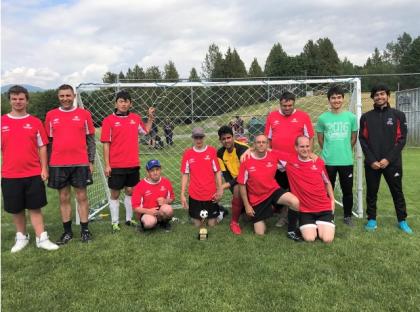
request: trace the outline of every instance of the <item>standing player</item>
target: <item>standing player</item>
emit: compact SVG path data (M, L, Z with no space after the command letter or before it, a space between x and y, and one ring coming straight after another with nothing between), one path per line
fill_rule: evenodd
M312 143L314 134L312 123L308 114L294 108L295 100L295 95L286 91L280 96L280 110L271 112L267 117L265 128L265 134L268 138L270 143L270 147L275 151L295 154L294 141L297 136L303 135L309 137L312 147ZM298 213L292 210L290 210L288 214L288 232L287 236L291 239L300 239L296 233L298 217ZM278 171L276 174L276 179L279 185L284 189L288 189L289 185L286 173ZM286 222L284 218L280 218L276 225L277 226L281 226Z
M64 231L57 243L62 245L68 243L73 237L71 215L72 213L70 197L71 193L71 186L73 186L76 196L80 218L81 232L81 241L85 243L91 241L92 237L91 233L88 228L88 219L89 207L87 195L87 186L93 183L92 176L95 153L95 130L90 113L86 110L73 106L75 95L73 88L69 85L63 84L58 89L58 98L60 103L60 107L49 111L46 116L45 125L50 141L49 148L50 152L49 167L49 177L48 186L58 190L60 204L60 208Z
M111 216L112 230L114 233L120 231L119 222L119 198L121 190L125 188L125 196L124 203L126 211L126 226L136 225L136 223L132 218L133 214L131 201L132 189L139 181L139 133L144 135L148 133L154 118L154 108L149 108L148 113L148 121L145 126L140 116L129 111L132 105L130 94L126 91L119 91L116 96L115 109L114 113L108 116L103 120L101 134L101 141L103 144L103 151L105 166L105 174L108 178L108 185L110 189L111 196L109 204Z
M384 175L392 196L397 217L399 228L406 233L411 234L413 232L406 221L407 216L405 199L402 188L402 159L401 152L406 143L407 129L406 117L404 113L389 106L390 89L384 85L377 85L371 89L371 97L374 102L374 109L361 115L360 124L359 139L365 158L365 166L367 213L368 222L365 226L366 230L373 231L377 228L376 216L377 206L377 193L379 189L381 176Z
M348 111L343 111L344 91L337 86L333 86L328 90L327 95L331 110L320 115L316 126L316 130L319 144L322 149L322 157L325 163L329 178L333 187L335 186L336 177L338 172L341 189L343 196L344 219L343 220L346 225L353 226L352 218L353 196L353 148L357 140L357 132L358 128L355 114Z
M29 97L28 91L22 87L17 85L9 88L8 95L11 107L11 113L1 116L1 125L2 175L1 184L5 211L12 214L16 230L15 244L10 251L13 253L19 252L29 244L29 236L26 232L26 222L25 209L28 209L32 225L36 235L36 247L48 250L55 250L59 247L50 241L44 227L43 216L41 210L47 203L44 181L48 179L47 156L47 147L48 139L41 121L27 113L27 108Z
M204 144L204 140L205 134L202 128L198 127L193 129L192 134L194 147L184 150L181 167L181 202L184 209L189 209L189 214L196 226L201 226L200 210L207 210L208 214L208 226L214 226L217 222L217 218L220 214L218 202L223 195L222 180L220 169L217 158L217 153L215 148ZM189 199L188 204L185 193L189 180L189 185L188 189Z
M134 207L134 211L139 214L139 219L144 230L155 228L158 223L159 223L161 227L167 231L170 231L171 227L169 222L173 216L173 210L170 204L174 201L175 198L171 182L166 178L161 176L161 165L159 160L154 159L147 162L146 167L147 173L147 177L143 179L134 187L132 201L132 206Z
M218 149L217 154L218 160L225 182L222 186L225 189L230 189L232 196L231 204L232 208L232 216L230 224L230 228L233 233L237 235L241 235L241 229L239 225L239 220L243 207L242 199L240 198L239 187L236 180L239 172L240 162L240 157L248 150L248 146L244 144L234 140L234 137L232 128L228 126L223 126L218 130L218 134L222 147Z
M270 218L273 214L273 206L284 205L288 205L292 209L297 210L299 206L299 201L293 194L282 188L276 182L275 177L277 169L278 159L277 154L272 151L268 151L268 138L264 135L256 135L254 143L254 149L251 153L249 158L244 161L240 166L239 174L237 178L240 192L245 208L247 215L252 218L254 225L254 230L257 235L264 235L266 230L265 219Z
M318 236L324 243L330 243L333 241L335 232L334 215L333 215L335 203L333 189L326 173L325 166L323 160L319 158L315 160L311 158L311 146L309 138L305 136L298 136L295 141L295 147L297 154L292 155L287 153L278 153L281 168L286 170L290 184L292 193L299 199L300 230L305 241L314 241Z

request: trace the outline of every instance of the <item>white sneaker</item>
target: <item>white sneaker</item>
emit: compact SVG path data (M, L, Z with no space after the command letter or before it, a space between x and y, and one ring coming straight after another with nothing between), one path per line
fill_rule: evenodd
M16 241L14 246L12 247L11 252L11 253L15 253L20 251L26 247L28 245L29 241L29 234L27 234L25 235L20 232L17 232L16 235L15 241Z
M59 246L51 242L49 239L47 232L42 232L44 233L41 233L40 237L36 237L36 245L39 249L40 248L47 250L56 250L60 247Z

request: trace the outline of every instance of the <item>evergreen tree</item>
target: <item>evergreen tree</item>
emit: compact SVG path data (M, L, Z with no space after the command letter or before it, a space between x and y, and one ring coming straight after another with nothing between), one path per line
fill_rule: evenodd
M412 42L412 38L409 34L404 32L404 33L397 38L397 43L391 42L386 45L386 49L384 52L384 56L387 61L395 65L396 65L400 64L401 60L405 54L406 54L409 49Z
M117 75L118 74L114 73L108 71L108 72L105 73L102 79L104 83L115 83L117 80Z
M140 67L136 64L133 69L133 73L134 79L142 80L145 79L145 75L144 71L142 67Z
M264 74L259 64L258 63L257 58L254 58L250 66L248 74L249 77L259 78L260 77L264 77Z
M199 81L200 79L197 72L195 68L193 67L190 72L189 79L191 81Z
M218 46L214 43L212 43L209 47L209 48L204 61L202 65L202 72L203 78L207 79L216 78L223 78L223 57Z
M146 69L145 75L145 79L152 80L160 80L162 79L162 75L160 71L158 66L151 66Z
M125 77L122 71L120 71L120 73L118 75L119 81L126 79L125 78Z
M128 68L126 75L125 74L126 79L129 79L130 80L134 79L134 74L132 70L130 69L132 68Z
M175 65L173 61L169 60L168 65L167 63L164 67L164 79L167 80L179 80L179 75L176 69Z
M265 69L264 71L267 77L283 76L287 73L286 72L285 70L288 65L288 57L286 53L281 46L279 42L272 47L272 48L267 58L265 65Z
M413 40L409 48L406 53L402 56L399 68L402 72L409 73L416 73L420 72L420 36L419 36ZM411 88L415 88L420 87L420 78L417 74L417 76L411 76L403 77L402 82L402 89Z

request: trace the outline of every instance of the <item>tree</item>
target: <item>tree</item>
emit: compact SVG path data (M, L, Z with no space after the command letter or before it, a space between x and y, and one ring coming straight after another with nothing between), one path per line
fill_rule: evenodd
M169 63L164 66L164 79L167 80L179 80L179 75L176 69L175 65L173 61L169 60Z
M104 83L115 83L117 80L117 75L118 74L114 73L108 71L108 72L105 73L102 79Z
M259 78L260 77L264 77L264 74L259 64L258 63L257 58L254 58L251 64L248 72L248 76L251 77Z
M160 80L162 79L162 75L160 71L158 66L151 66L146 69L145 75L145 79L154 80Z
M329 38L319 38L315 44L312 40L309 40L305 46L301 55L303 61L306 69L309 76L334 75L338 75L340 68L340 61L337 53L333 45L333 44Z
M125 78L125 77L122 71L120 71L120 74L119 72L118 77L119 81L126 79Z
M235 48L232 52L230 47L229 47L225 55L225 57L223 63L223 77L226 78L242 78L247 76L247 74L245 66Z
M399 67L402 72L409 73L418 73L420 70L420 36L419 36L413 40L409 48L406 53L402 56L401 61ZM420 78L417 74L417 76L407 76L402 79L402 89L409 88L415 88L420 87Z
M412 42L412 38L411 37L408 33L405 32L397 38L397 43L391 42L386 45L386 49L384 52L384 56L386 60L395 65L396 65L400 64L401 60L403 57L408 51Z
M132 68L128 68L127 72L125 76L125 78L130 80L134 79L134 74L132 70L130 69Z
M355 67L352 62L345 57L343 61L340 61L339 66L339 74L342 75L352 75L356 74L356 70Z
M209 47L209 48L204 61L202 65L202 72L203 78L207 79L218 78L223 78L224 74L223 73L223 57L218 46L214 43L212 43Z
M190 72L189 76L189 80L192 81L199 81L200 79L197 72L195 68L193 67Z
M264 71L267 77L284 76L286 73L285 69L288 65L288 57L286 53L281 46L280 43L276 43L278 44L274 44L267 58Z
M144 71L142 67L140 67L136 64L133 69L133 78L138 80L142 80L145 79L145 75Z

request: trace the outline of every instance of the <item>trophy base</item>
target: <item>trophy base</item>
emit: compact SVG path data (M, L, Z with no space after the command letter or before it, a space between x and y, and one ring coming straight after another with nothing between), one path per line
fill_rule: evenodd
M208 238L208 232L206 228L200 228L198 235L198 239L201 240L207 240Z

